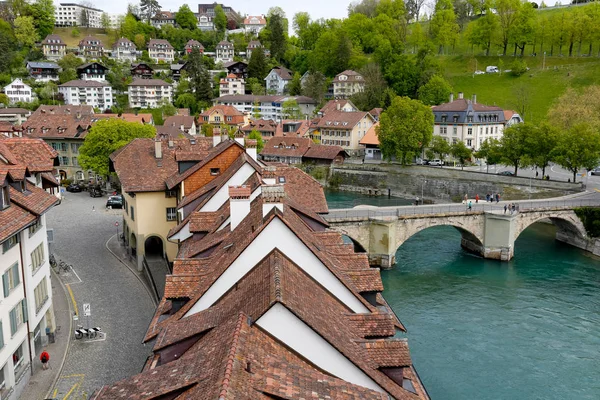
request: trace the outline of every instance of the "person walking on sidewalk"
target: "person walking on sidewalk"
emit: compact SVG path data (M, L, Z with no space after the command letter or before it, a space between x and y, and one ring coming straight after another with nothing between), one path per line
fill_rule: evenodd
M48 352L44 350L40 355L40 360L42 364L42 369L44 370L48 369L49 364L50 356Z
M504 213L505 215L507 210L507 206L505 203L504 208Z

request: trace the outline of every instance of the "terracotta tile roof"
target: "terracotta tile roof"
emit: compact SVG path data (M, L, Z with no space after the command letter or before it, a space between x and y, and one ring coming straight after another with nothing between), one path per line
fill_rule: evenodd
M341 146L331 145L327 145L313 144L304 155L304 158L313 159L320 159L333 160L340 155L346 156L345 150Z
M195 118L192 116L177 115L168 117L164 121L163 126L174 126L178 128L182 126L186 129L190 130L195 123Z
M229 186L229 197L232 199L249 199L251 194L251 188L248 186L243 185L239 186Z
M222 122L228 125L240 125L245 122L244 118L244 114L239 111L234 107L229 105L216 105L212 107L199 114L200 121L202 122L202 117L209 117L215 112L219 112L227 118L231 117L231 121L226 120Z
M186 49L190 49L195 48L204 49L204 47L201 43L196 40L192 39L191 39L186 43L185 48Z
M282 66L275 66L271 71L278 75L281 79L286 80L292 80L293 78L293 72L290 70Z
M336 111L343 108L347 105L349 104L355 111L359 111L357 107L349 100L345 99L337 99L333 100L329 100L318 112L324 115L331 111Z
M40 106L29 118L22 126L25 132L33 137L45 139L55 138L84 139L90 127L95 120L93 117L93 108L90 106Z
M148 44L148 50L161 50L165 48L169 50L175 49L173 47L167 40L163 39L151 39ZM167 46L165 47L160 47L162 46Z
M156 128L157 137L166 140L184 139L185 138L189 139L193 138L193 136L182 131L178 127L174 126L157 125ZM179 158L178 161L182 161Z
M174 19L174 16L172 12L168 11L162 11L162 10L158 12L157 13L152 19L161 20L167 20Z
M28 182L25 185L26 189L25 192L21 192L10 186L10 197L12 202L36 216L39 216L44 213L53 206L58 203L58 198L42 189L35 186Z
M266 142L260 154L263 156L292 157L302 158L311 145L312 141L310 138L287 137L276 137Z
M375 117L379 117L383 111L383 108L374 108L370 111L369 112L370 114Z
M351 130L365 117L371 115L367 112L360 111L356 112L348 112L333 110L322 116L316 125L317 128L342 129Z
M26 210L14 204L10 204L12 205L0 211L0 242L5 240L24 229L31 224L36 221L37 217Z
M20 108L0 108L0 115L11 114L25 114L23 115L29 114L32 112L31 111L26 109Z
M118 48L118 47L127 45L127 47L129 47L134 50L136 50L137 47L136 46L132 41L127 38L123 37L122 37L114 43L112 47L114 48L112 49Z
M310 127L310 121L306 120L282 120L277 126L275 136L280 137L284 136L297 137L305 137L308 135ZM295 131L290 131L293 127Z
M365 135L359 142L359 144L364 145L372 145L379 146L379 140L377 135L376 130L379 125L379 122L376 122L375 124L371 126Z
M198 282L199 284L201 277L197 275L168 275L166 278L165 290L164 297L167 299L190 298L191 296L190 289L195 287Z
M369 357L376 362L378 367L403 367L410 366L412 363L410 356L407 341L402 339L399 340L380 339L376 340L368 340L361 342L362 346L366 349L369 354Z
M59 154L43 140L30 138L20 138L8 138L0 139L0 143L4 145L10 152L13 156L15 161L19 164L26 165L29 171L34 172L52 172L54 165L54 161Z
M503 110L504 116L505 121L509 121L515 113L515 111L511 110Z
M259 119L255 120L250 120L249 123L240 128L247 136L252 130L256 130L262 133L265 132L270 132L274 135L277 129L277 123L272 120Z
M244 25L246 25L253 24L252 19L255 18L257 19L258 24L266 25L266 20L264 16L262 15L260 16L247 16L244 20Z
M83 38L79 43L79 47L86 46L91 46L89 45L103 47L103 42L99 39L97 37L93 36L90 35ZM95 45L96 44L90 44L93 42L97 42L99 44Z
M46 36L46 37L41 43L42 45L47 44L53 45L56 46L66 46L65 42L62 39L59 35L54 34L50 34Z
M348 314L347 316L353 326L354 330L363 338L378 337L392 337L396 332L394 324L394 319L392 315L387 313L367 313L365 314Z
M162 157L158 160L155 156L155 145L153 139L139 138L134 140L119 151L112 154L111 159L121 182L124 192L145 192L162 191L167 189L166 180L178 171L178 166L175 155L178 150L206 153L212 142L205 140L191 144L188 139L173 139L173 147L169 148L169 141L161 141Z
M355 71L351 70L346 70L336 75L333 81L334 83L339 82L364 82L362 75ZM343 75L347 76L347 80L342 80L339 78Z

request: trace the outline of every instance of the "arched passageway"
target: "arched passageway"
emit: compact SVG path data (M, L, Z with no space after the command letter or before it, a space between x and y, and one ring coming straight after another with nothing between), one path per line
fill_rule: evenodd
M144 245L144 250L146 257L156 256L163 257L164 253L163 242L161 238L157 236L151 236L146 239Z

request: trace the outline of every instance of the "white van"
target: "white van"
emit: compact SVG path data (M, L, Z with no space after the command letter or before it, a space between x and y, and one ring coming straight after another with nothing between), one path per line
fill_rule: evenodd
M434 166L441 166L443 165L443 161L439 159L434 159L430 161L429 160L429 165Z
M499 70L497 66L487 66L486 69L486 73L499 73Z

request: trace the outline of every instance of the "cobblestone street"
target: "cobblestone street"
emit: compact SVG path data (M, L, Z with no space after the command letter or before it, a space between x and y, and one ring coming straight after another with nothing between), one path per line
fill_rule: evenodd
M67 288L68 293L78 310L78 321L73 321L73 330L78 323L84 327L100 327L106 336L95 340L84 339L76 340L71 332L71 341L64 366L56 385L51 391L51 398L62 399L86 399L95 389L139 372L151 350L149 346L144 346L141 342L156 307L147 290L136 275L107 250L106 243L117 231L114 222L122 223L121 210L105 210L106 197L90 198L87 192L79 193L67 193L61 204L50 211L47 217L49 229L54 229L54 243L50 245L50 251L55 254L57 261L63 260L73 266L73 272L61 272L59 276ZM83 315L83 303L89 304L91 313L89 319Z

